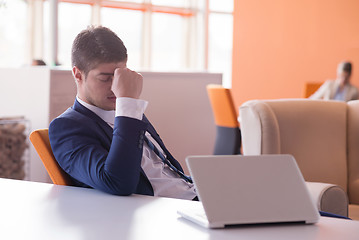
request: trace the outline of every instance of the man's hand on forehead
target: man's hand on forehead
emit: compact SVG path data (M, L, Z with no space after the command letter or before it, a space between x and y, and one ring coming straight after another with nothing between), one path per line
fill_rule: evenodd
M143 78L142 75L125 67L121 68L119 68L115 69L114 76L111 89L117 98L118 97L126 97L138 99L139 98L142 91L143 82Z

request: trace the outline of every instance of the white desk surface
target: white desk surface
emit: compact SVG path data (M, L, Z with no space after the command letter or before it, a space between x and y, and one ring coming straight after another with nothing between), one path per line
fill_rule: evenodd
M166 239L170 240L181 239L205 239L209 240L252 239L299 240L322 239L328 240L335 239L355 240L359 239L359 221L353 221L322 217L318 223L313 225L275 225L238 227L227 229L206 229L179 217L176 212L178 208L200 203L190 201L174 199L149 197L136 195L127 197L114 196L91 189L61 186L49 184L5 179L0 179L0 237L7 240L18 239L24 240L33 239L69 240L136 239L140 240L151 239Z

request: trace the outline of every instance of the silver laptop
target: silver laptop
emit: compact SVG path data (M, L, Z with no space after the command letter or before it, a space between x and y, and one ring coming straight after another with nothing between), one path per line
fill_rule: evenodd
M319 221L319 213L312 200L307 189L302 175L293 156L289 155L269 155L249 156L235 155L227 156L213 155L211 156L190 156L186 158L186 162L195 185L201 203L196 204L190 209L181 209L177 211L181 216L209 228L221 228L232 225L251 224L284 223L302 223L311 224Z

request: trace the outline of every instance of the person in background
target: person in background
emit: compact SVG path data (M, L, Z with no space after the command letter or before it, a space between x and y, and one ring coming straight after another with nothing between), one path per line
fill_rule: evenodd
M343 101L357 100L359 96L358 89L354 86L350 84L350 79L352 72L352 63L344 61L339 64L337 70L337 80L327 80L314 94L309 97L311 99L336 100Z
M39 59L33 59L31 65L32 66L46 66L46 64L43 60Z

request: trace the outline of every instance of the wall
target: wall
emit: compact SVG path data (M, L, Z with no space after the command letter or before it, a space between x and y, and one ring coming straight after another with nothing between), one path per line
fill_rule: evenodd
M336 68L338 63L343 60L350 60L353 64L353 70L352 83L359 87L359 0L303 0L299 1L277 0L258 0L254 1L242 0L235 0L234 6L233 65L232 82L233 96L237 106L248 100L254 99L293 98L303 97L304 85L306 81L321 82L336 77Z
M50 73L48 69L44 67L32 67L19 69L13 68L0 69L0 117L23 116L30 122L30 130L48 127L49 111L49 92L50 82L49 84ZM29 153L30 161L28 162L29 166L29 171L26 179L43 182L49 182L46 171L42 163L35 150L29 141L30 150Z

